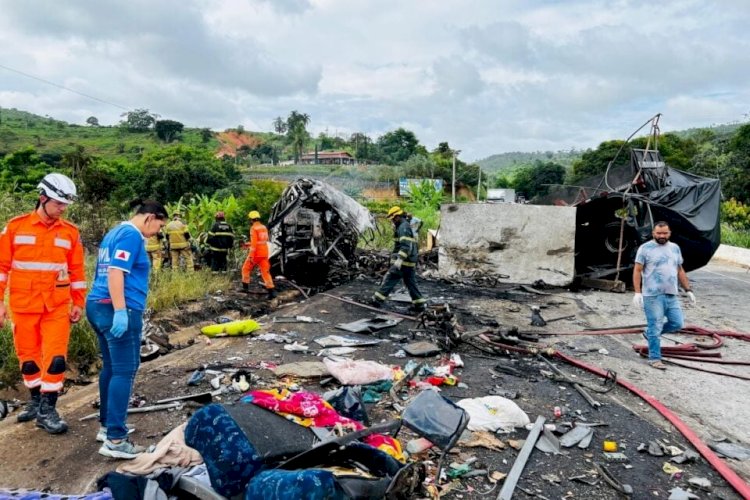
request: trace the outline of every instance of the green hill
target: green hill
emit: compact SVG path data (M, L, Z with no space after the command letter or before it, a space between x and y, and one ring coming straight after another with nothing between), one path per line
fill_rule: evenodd
M485 171L489 173L494 173L511 174L517 169L521 167L534 164L536 161L547 162L554 162L569 168L575 160L581 157L582 151L572 150L571 151L543 152L511 152L492 155L476 162Z
M168 146L165 142L158 139L152 131L140 132L132 132L120 126L83 126L14 109L2 108L0 112L0 158L6 154L31 145L41 155L58 156L75 149L79 146L84 147L87 153L104 159L121 158L136 159L149 150L162 148ZM193 128L185 128L181 134L180 143L193 146L202 146L216 151L220 145L213 134L205 141L201 129Z
M555 162L568 168L586 151L573 149L569 151L523 152L511 152L495 154L476 162L485 171L489 173L497 173L509 175L522 166L532 165L538 161L545 162ZM742 124L722 124L709 127L697 128L668 132L684 139L704 137L706 133L713 134L716 142L728 141Z

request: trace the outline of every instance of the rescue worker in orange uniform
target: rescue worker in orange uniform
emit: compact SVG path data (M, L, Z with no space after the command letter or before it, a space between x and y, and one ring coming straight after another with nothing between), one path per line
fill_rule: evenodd
M251 220L249 253L242 267L242 287L245 292L249 291L249 286L252 272L255 267L259 267L262 279L267 290L269 298L276 298L276 293L272 277L270 273L270 267L268 243L269 238L268 234L268 230L260 221L260 213L254 210L248 213L248 218Z
M4 297L5 289L9 287L9 304L12 314L14 343L24 383L31 393L31 400L17 416L19 423L36 419L36 426L52 434L64 433L68 427L56 410L57 397L63 385L71 323L81 320L87 286L84 269L84 254L77 226L61 218L63 213L76 198L76 187L70 178L58 173L50 173L38 184L39 196L35 211L10 220L0 235L0 297ZM9 318L4 303L0 299L0 327Z

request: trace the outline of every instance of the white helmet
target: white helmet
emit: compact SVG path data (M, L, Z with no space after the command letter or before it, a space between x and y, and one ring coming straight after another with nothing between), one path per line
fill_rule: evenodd
M70 204L77 200L77 192L76 187L72 180L63 174L57 173L49 173L40 182L37 187L39 191L40 195L44 195L50 198L63 203Z

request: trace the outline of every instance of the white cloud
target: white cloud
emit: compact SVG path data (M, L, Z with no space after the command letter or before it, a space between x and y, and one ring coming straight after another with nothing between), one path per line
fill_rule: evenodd
M623 137L656 112L663 112L662 130L701 126L743 119L750 75L749 3L738 0L667 0L657 4L643 0L573 0L559 3L539 0L448 0L432 2L345 0L167 0L32 2L0 0L0 63L130 109L143 107L193 126L258 128L269 131L272 119L293 109L310 114L312 131L364 132L374 136L403 125L413 130L429 149L444 141L464 151L462 157L476 159L501 151L595 147L602 140ZM103 123L116 123L122 110L0 69L0 104L80 123L93 114Z

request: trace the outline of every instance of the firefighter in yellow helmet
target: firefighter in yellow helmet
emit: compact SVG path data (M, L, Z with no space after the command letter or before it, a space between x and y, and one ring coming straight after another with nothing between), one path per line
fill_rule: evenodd
M181 215L178 211L173 214L173 220L166 225L165 230L167 237L170 253L172 269L175 270L180 268L180 258L183 258L185 267L188 272L194 272L194 264L192 250L190 242L191 238L187 225L180 219Z
M262 279L267 290L269 298L275 298L276 294L272 277L270 273L270 266L268 242L269 239L268 230L260 221L260 215L258 211L254 210L248 213L248 218L251 220L249 252L242 268L242 286L244 291L249 291L249 286L252 272L255 267L259 267Z
M406 213L398 206L394 206L388 210L387 217L394 223L394 247L391 260L392 264L384 278L380 288L373 294L373 302L377 305L381 305L386 301L388 296L398 283L403 280L412 300L412 310L421 311L425 309L426 300L417 286L415 269L418 258L418 240L409 223Z

